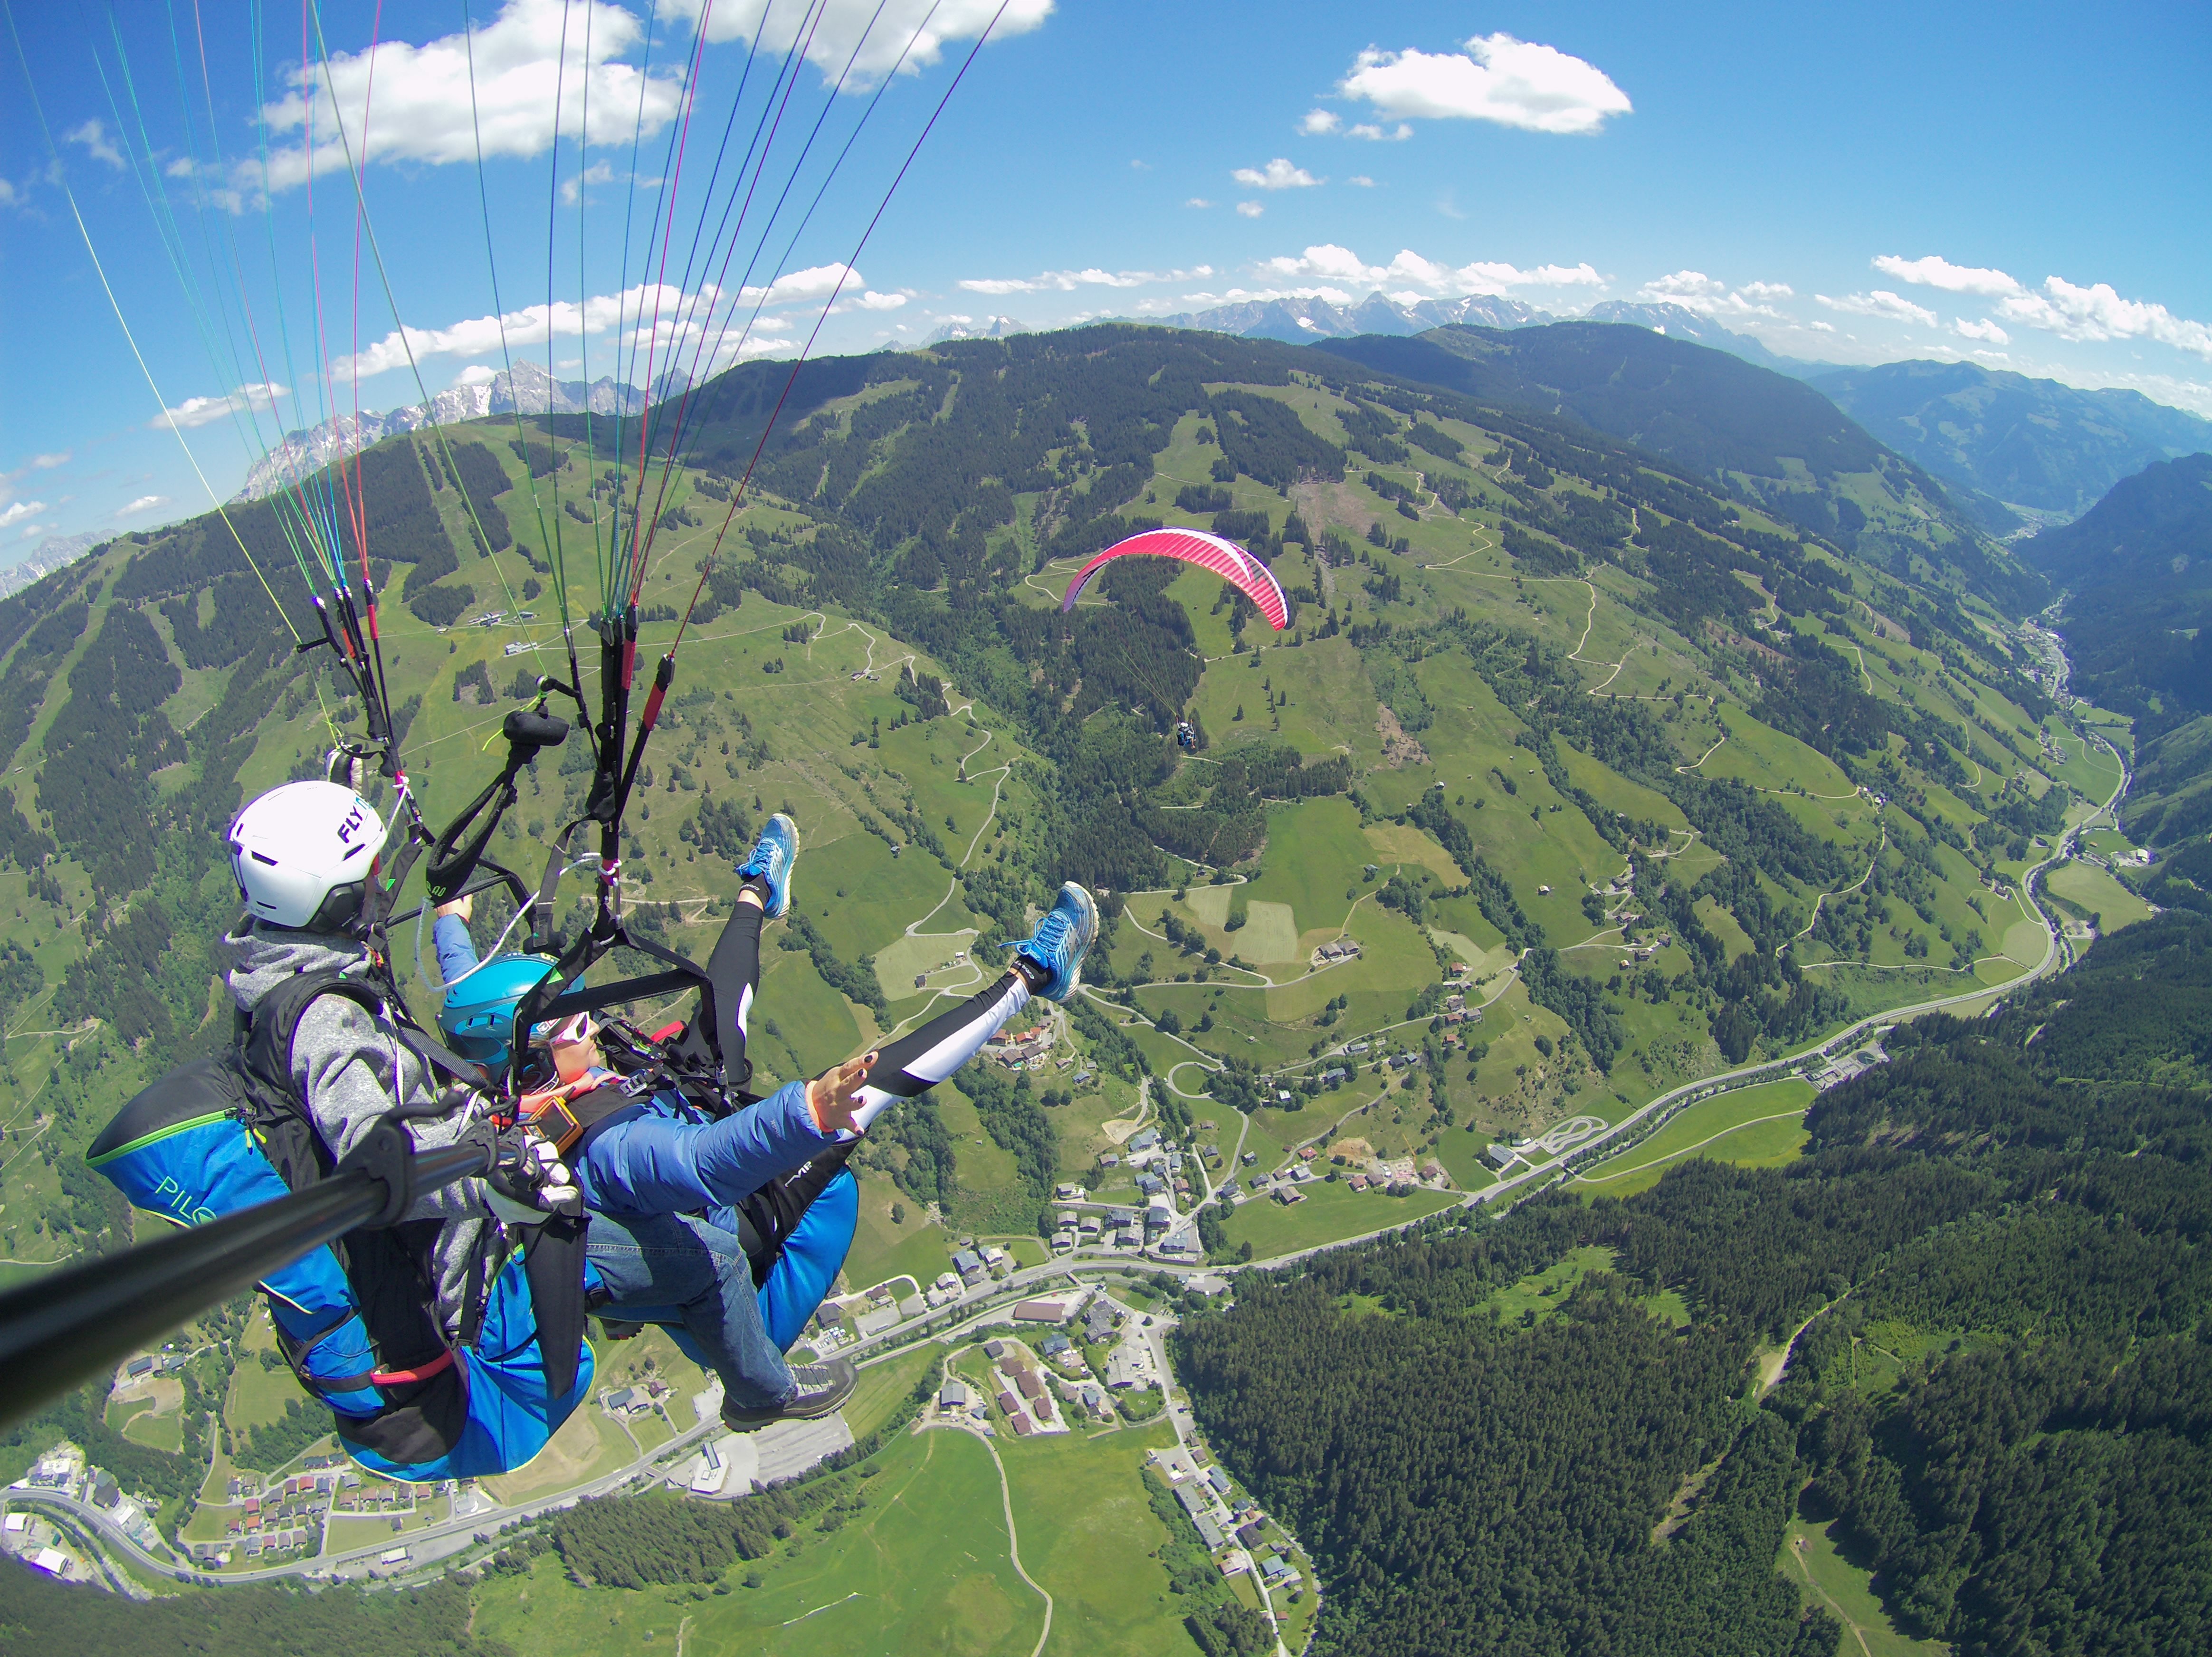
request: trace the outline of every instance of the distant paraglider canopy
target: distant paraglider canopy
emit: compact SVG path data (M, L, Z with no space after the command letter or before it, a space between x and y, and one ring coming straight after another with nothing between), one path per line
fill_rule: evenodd
M1275 631L1282 631L1289 625L1290 606L1285 592L1266 564L1231 541L1209 532L1191 529L1165 528L1142 532L1117 543L1096 555L1078 573L1063 598L1062 612L1072 610L1086 584L1108 561L1126 556L1141 555L1176 558L1222 575L1250 599Z

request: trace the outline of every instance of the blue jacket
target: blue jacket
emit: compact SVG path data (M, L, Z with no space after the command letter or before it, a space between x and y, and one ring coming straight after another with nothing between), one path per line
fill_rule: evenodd
M603 1129L575 1168L587 1208L618 1217L689 1212L732 1205L839 1141L836 1133L823 1134L815 1126L804 1082L792 1082L750 1108L717 1120L667 1095L656 1096L653 1108Z
M655 1095L642 1112L601 1130L574 1168L587 1209L616 1217L639 1217L729 1207L838 1141L839 1135L821 1133L815 1126L804 1082L793 1082L748 1109L717 1120L671 1095ZM477 965L477 953L465 922L452 915L437 918L433 932L441 980L449 984Z

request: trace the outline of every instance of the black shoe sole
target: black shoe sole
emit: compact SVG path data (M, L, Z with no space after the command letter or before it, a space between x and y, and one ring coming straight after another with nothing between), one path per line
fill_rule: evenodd
M736 1431L753 1430L783 1420L813 1420L835 1413L851 1397L853 1389L848 1388L831 1398L804 1405L793 1404L763 1411L723 1414L721 1418L725 1425Z

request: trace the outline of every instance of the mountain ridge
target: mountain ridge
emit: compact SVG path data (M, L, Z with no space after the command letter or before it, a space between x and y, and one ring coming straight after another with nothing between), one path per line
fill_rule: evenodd
M1569 418L1675 462L1840 545L1856 548L1864 537L1875 558L1908 556L1923 524L1938 524L1967 579L2008 605L2027 604L2039 584L1989 539L1976 514L1961 511L1933 477L1891 452L1807 382L1750 364L1729 352L1663 335L1637 324L1567 322L1508 331L1454 325L1410 339L1371 336L1317 343L1314 349L1486 402L1532 407Z
M635 415L646 405L646 397L635 387L605 375L592 382L559 380L535 363L526 361L483 379L457 385L433 395L427 403L405 405L380 413L347 414L287 434L283 442L252 465L234 501L258 501L387 438L428 426L449 425L495 414L580 413ZM655 389L663 397L677 387L657 382Z
M1970 363L1910 360L1865 367L1841 368L1811 378L1810 383L1895 451L1940 476L2012 505L2075 518L2100 501L2115 484L2151 464L2212 448L2212 422L2124 388L2084 389Z

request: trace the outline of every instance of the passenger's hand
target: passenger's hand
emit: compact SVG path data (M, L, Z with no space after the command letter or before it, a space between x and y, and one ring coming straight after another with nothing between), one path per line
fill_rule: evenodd
M818 1131L827 1135L841 1131L862 1132L854 1114L862 1102L859 1090L878 1055L872 1052L848 1060L808 1083L807 1102Z
M473 893L465 895L437 907L434 913L436 917L458 916L465 923L472 920Z

